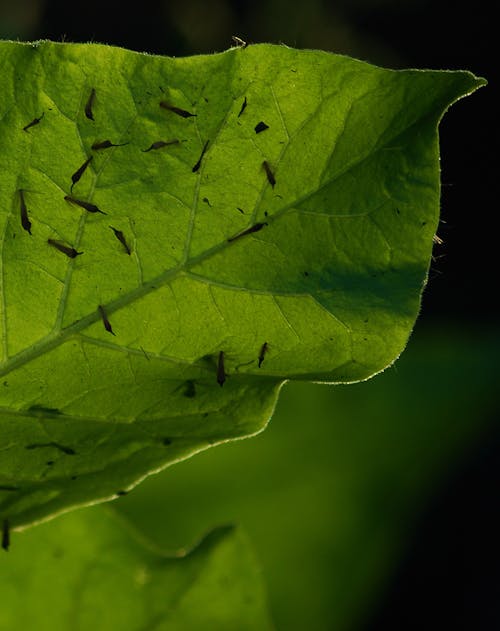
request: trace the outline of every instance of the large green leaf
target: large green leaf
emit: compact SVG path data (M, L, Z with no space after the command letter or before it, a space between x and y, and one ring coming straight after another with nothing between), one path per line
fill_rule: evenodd
M100 45L0 43L0 219L1 223L0 308L1 407L0 516L16 527L74 505L113 497L151 472L217 442L258 432L270 417L280 385L286 378L346 382L367 378L393 361L404 347L417 314L438 219L439 185L437 124L449 104L485 83L467 72L391 71L328 53L262 45L185 59L155 57Z
M101 507L64 516L35 530L17 534L8 555L3 556L0 566L0 588L3 596L0 611L0 629L104 631L131 631L146 630L191 631L207 629L258 631L271 628L261 575L246 539L240 532L230 527L218 529L209 535L191 552L170 557L132 536L123 523Z

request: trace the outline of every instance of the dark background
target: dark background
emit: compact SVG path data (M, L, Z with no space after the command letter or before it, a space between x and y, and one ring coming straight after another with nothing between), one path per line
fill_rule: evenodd
M488 79L490 85L452 107L441 124L442 222L438 233L445 243L437 248L419 322L440 326L444 335L451 322L466 334L478 328L493 327L497 320L496 280L497 230L495 221L498 208L490 196L494 167L493 150L497 148L496 92L496 54L492 51L496 38L490 3L404 0L358 0L290 2L283 0L182 0L175 2L144 0L131 6L123 1L72 0L0 0L0 37L25 40L45 38L79 42L94 41L122 46L133 50L179 56L220 51L230 47L233 33L250 42L284 43L299 48L316 48L344 53L382 66L469 70ZM412 541L377 609L362 631L425 629L500 629L500 548L497 537L500 531L499 494L500 433L497 418L491 418L491 429L469 452L458 469L436 488L435 495L415 528Z

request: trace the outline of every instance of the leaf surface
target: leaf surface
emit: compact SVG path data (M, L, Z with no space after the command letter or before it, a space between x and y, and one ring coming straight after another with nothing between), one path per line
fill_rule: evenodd
M30 531L16 534L8 554L2 557L0 568L0 584L2 592L2 606L0 610L0 629L36 629L40 631L59 629L118 631L154 630L183 631L212 628L217 629L267 630L272 628L260 572L249 545L241 532L230 527L214 530L194 550L170 557L131 535L125 524L103 508L99 507L66 515Z
M112 498L150 473L213 444L261 431L271 415L279 389L285 379L349 382L367 378L391 364L404 347L418 312L421 291L426 279L439 208L438 123L448 105L485 83L467 72L391 71L328 53L262 45L184 59L149 56L103 45L0 43L0 249L0 515L17 527L72 506Z

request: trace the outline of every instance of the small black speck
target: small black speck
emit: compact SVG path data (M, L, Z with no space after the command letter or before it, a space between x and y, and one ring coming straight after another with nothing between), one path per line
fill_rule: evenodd
M3 384L5 387L8 387L8 382L6 381L4 381Z
M309 276L309 272L308 271L304 271L304 276L308 277Z
M264 211L264 216L267 217L268 217L268 211Z
M397 207L396 209L396 213L399 215L400 215L400 211Z
M208 412L206 412L203 414L203 418L206 418L208 416Z
M421 225L422 225L422 227L426 225L428 223L425 221L423 221Z
M54 465L54 461L52 460L50 460L46 462L47 467L48 466L52 466Z
M116 492L116 495L119 496L124 496L128 494L128 491L122 490L120 490Z
M69 478L74 481L75 480L76 480L78 476L74 475Z
M364 323L368 323L369 319L368 318L364 320Z
M366 338L363 338L364 341L368 341L368 338L364 337Z
M170 438L166 437L167 438L163 438L162 443L165 446L171 445L172 441Z

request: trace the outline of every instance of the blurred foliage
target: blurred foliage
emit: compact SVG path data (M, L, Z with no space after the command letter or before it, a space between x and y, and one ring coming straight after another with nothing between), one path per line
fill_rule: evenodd
M261 574L245 535L231 527L224 527L210 533L192 550L168 557L132 532L129 526L103 507L95 507L61 516L51 522L15 535L15 540L7 556L3 555L0 567L0 631L134 631L140 630L170 631L199 631L207 629L222 631L264 631L272 628L267 609Z
M416 518L470 447L479 442L490 426L496 403L496 358L500 349L499 335L475 334L464 338L459 330L450 330L418 330L404 355L393 368L365 383L335 387L293 383L285 387L276 412L267 430L257 438L215 448L148 480L114 505L154 540L164 546L176 547L194 540L210 526L230 519L243 525L257 549L266 574L273 611L279 629L356 630L371 614L413 533Z

